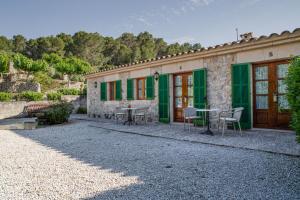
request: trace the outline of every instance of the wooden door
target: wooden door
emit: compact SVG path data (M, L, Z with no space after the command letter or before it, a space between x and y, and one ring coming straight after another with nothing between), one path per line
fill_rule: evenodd
M189 106L193 107L194 106L193 97L193 77L192 73L186 73L182 74L178 74L174 75L174 81L173 79L174 87L174 121L181 122L183 121L183 109Z
M290 120L290 113L288 104L285 96L286 90L286 86L284 82L284 79L286 76L288 68L288 61L281 61L277 62L257 64L253 66L253 97L254 113L253 117L254 121L254 127L263 128L273 128L288 129Z

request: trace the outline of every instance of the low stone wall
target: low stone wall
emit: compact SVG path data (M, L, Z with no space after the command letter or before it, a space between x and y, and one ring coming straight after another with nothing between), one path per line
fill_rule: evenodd
M29 102L23 101L13 101L11 102L0 102L0 119L10 118L17 117L21 117L23 114L24 108L29 105L42 103L47 104L55 103L52 101L33 101ZM62 97L62 99L73 104L74 108L73 112L76 112L79 107L86 107L86 97L69 95L66 95Z
M39 83L27 82L22 82L18 81L14 82L10 82L4 81L5 82L0 82L0 91L9 92L17 93L25 91L33 91L40 92L41 90L40 84Z

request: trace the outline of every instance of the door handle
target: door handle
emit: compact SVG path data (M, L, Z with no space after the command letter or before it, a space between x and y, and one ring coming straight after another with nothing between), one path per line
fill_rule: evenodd
M277 102L277 93L275 91L273 94L273 102Z

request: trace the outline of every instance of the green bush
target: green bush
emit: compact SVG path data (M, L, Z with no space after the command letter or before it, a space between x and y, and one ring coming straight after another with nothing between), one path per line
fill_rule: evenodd
M24 91L26 92L21 92L23 93L19 94L19 98L17 99L28 101L39 101L43 100L43 94L39 92L28 91Z
M85 107L79 107L77 111L77 114L87 114L87 108Z
M0 52L0 73L8 73L9 69L9 63L10 59L9 54L8 54L4 52Z
M61 103L53 105L45 111L44 116L41 116L42 120L38 120L41 121L45 122L44 123L52 125L53 124L59 124L67 122L71 113L72 113L73 108L72 104L63 102L65 103Z
M71 88L62 88L64 89L60 89L57 91L64 95L80 95L80 90Z
M289 66L288 74L286 79L287 89L287 97L292 114L292 121L291 126L296 132L297 136L297 140L300 144L300 57L295 57L291 62Z
M12 94L10 93L4 92L0 92L0 102L7 101L11 101L12 99Z
M53 92L52 93L48 93L47 95L47 99L49 100L56 101L60 101L62 96L62 94L61 93Z

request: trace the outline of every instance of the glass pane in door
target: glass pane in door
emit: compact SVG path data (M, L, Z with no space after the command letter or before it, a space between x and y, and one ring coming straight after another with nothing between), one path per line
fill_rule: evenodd
M268 96L256 96L256 109L268 109Z
M256 94L268 94L268 81L257 81L256 84Z
M182 76L176 76L175 81L175 86L182 86Z
M282 109L289 109L289 105L287 99L285 95L279 95L278 98L278 107L279 111Z
M256 67L255 70L255 80L263 80L268 79L268 66L263 66L261 67Z
M285 78L287 74L288 70L288 64L281 64L277 65L277 77L280 78Z
M175 107L178 108L182 108L182 98L176 98L175 101Z

